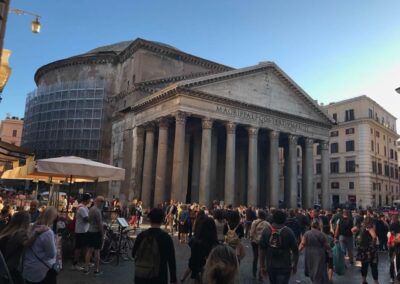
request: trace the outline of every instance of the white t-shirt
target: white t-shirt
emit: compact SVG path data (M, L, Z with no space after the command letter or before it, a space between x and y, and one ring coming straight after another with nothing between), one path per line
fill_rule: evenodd
M89 210L87 207L81 204L80 204L77 210L76 214L75 233L84 233L88 232L89 226L89 222L84 222L84 218L88 218Z

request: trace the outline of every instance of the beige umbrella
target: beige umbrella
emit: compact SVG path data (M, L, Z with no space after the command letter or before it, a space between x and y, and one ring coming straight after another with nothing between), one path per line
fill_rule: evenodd
M125 169L94 161L74 156L66 156L64 157L41 159L37 160L33 173L41 175L54 176L61 176L68 177L70 184L68 197L71 193L73 179L93 179L97 182L111 181L114 180L125 180ZM69 205L69 197L68 199L67 209Z
M45 159L40 159L36 161L36 165L34 173L42 175L43 174L50 176L62 176L70 178L78 178L99 180L99 182L115 180L125 180L125 169L94 161L91 160L73 156L68 156L66 157L61 157Z

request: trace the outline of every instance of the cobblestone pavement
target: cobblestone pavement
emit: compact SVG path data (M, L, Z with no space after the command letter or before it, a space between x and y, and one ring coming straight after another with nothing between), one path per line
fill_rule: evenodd
M60 274L58 283L63 284L124 284L133 283L134 266L132 261L123 261L117 266L113 264L102 265L101 269L105 272L103 275L96 277L92 274L84 275L80 272L70 270L71 264L66 262L63 270ZM240 283L252 284L269 283L266 279L262 282L257 281L252 277L251 273L252 253L250 243L246 240L243 241L246 248L246 256L240 266ZM186 268L190 253L189 247L185 244L180 244L175 236L174 239L178 271L178 280L182 275ZM346 284L361 283L360 268L356 266L348 268L344 276L340 276L334 275L334 283ZM387 253L380 253L379 266L379 282L382 284L390 283L389 272L389 263ZM292 277L290 283L305 284L312 282L304 276L304 272L303 255L301 255L297 274ZM374 283L370 275L368 277L369 283Z

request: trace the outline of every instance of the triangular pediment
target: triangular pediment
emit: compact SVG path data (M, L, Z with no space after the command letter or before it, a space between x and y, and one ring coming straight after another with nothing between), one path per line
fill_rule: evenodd
M268 63L255 66L221 73L180 82L176 85L183 87L217 96L268 109L320 122L329 123L332 121L311 97L310 97L273 63Z

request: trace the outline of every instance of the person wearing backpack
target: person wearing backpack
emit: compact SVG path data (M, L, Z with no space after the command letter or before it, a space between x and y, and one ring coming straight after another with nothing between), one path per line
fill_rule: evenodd
M353 254L353 247L354 243L353 238L353 233L356 228L353 223L353 218L349 215L352 213L347 210L344 210L343 213L342 219L338 219L337 224L335 231L335 240L339 240L340 245L343 251L346 252L349 258L350 265L354 265Z
M297 242L292 230L284 225L286 218L286 214L280 210L274 210L272 217L272 225L263 231L259 244L260 250L259 249L260 259L260 270L265 277L268 274L271 284L288 284L292 272L294 275L297 271L298 257L299 256Z
M357 260L361 262L361 272L363 284L367 283L366 279L368 272L368 268L370 265L372 274L375 284L378 284L378 253L376 245L377 235L373 224L373 220L367 216L364 220L359 234L357 238Z
M150 228L138 235L134 244L132 251L132 255L135 261L135 276L134 280L136 284L163 284L168 283L168 269L169 267L170 283L177 283L175 251L172 239L166 232L161 229L161 225L164 220L164 214L162 209L158 208L153 208L148 215L150 222Z
M242 243L241 244L241 240L244 236L244 229L243 225L240 221L240 216L239 211L232 211L227 215L229 219L227 221L224 228L225 242L225 243L233 248L236 252L238 258L239 264L241 260L242 259L243 259L245 255L245 251Z
M295 212L292 208L290 211L289 209L289 219L288 217L285 223L285 226L289 227L293 232L295 236L298 243L300 243L301 236L302 232L302 229L299 223L298 224L298 220L296 217Z
M266 221L266 212L263 210L258 210L258 214L257 219L252 222L250 230L250 236L251 244L253 252L253 260L252 269L253 277L256 278L257 274L257 269L259 250L259 244L262 234L262 233L266 227L271 225ZM260 272L259 275L259 279L263 278L262 277Z

